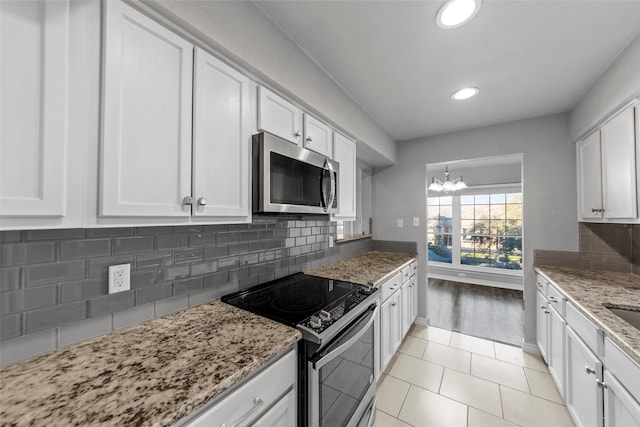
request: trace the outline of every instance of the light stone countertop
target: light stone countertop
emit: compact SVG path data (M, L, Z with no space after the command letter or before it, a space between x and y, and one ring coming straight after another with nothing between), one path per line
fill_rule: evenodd
M394 270L407 264L416 259L416 255L407 253L393 252L370 251L317 269L306 271L305 274L362 284L372 283L377 286L386 280Z
M0 424L14 426L33 425L72 426L105 425L170 426L203 404L215 398L300 339L302 335L297 330L218 301L215 301L71 346L0 369Z
M606 305L640 310L640 275L628 273L580 270L556 267L536 266L535 269L558 288L576 308L584 314L614 342L640 365L640 331L608 310Z

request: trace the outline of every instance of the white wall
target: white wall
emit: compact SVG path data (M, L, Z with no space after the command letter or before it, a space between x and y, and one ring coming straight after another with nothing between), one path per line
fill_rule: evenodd
M640 97L640 34L621 53L571 112L570 117L570 128L572 141L576 140L607 117L624 104L635 97Z
M398 162L395 166L373 172L373 197L374 239L387 240L418 241L420 290L419 317L426 317L426 229L425 225L426 209L426 164L442 162L523 153L524 225L524 254L525 342L535 343L535 275L532 268L534 249L578 250L578 225L576 219L576 173L574 145L569 143L568 116L563 114L519 121L398 143ZM414 215L421 218L420 227L411 227L411 219ZM401 229L396 228L396 218L403 218L405 227Z
M358 158L372 165L390 165L396 160L396 144L329 76L250 1L209 1L143 0L144 4L195 33L215 49L272 87L316 114L330 121L358 140Z

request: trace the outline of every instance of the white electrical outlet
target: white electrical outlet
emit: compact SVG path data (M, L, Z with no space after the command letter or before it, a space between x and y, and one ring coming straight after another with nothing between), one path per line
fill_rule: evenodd
M334 245L334 237L333 235L329 235L329 248L332 248Z
M419 226L419 217L413 217L413 226Z
M399 228L403 228L403 219L399 218L397 220L397 227Z
M130 290L130 264L121 264L117 265L109 266L109 294Z

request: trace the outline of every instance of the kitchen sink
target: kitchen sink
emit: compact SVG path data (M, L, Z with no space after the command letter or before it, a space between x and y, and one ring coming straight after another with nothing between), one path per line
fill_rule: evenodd
M628 309L612 307L607 307L608 310L619 317L623 319L629 323L637 329L640 330L640 308L636 309Z

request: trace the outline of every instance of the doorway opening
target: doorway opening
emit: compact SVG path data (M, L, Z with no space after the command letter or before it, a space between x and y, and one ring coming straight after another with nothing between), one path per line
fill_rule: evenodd
M427 243L428 313L430 325L515 345L522 345L524 316L523 291L523 220L522 154L504 156L426 164L427 187L434 180L442 180L446 171L453 177L462 177L467 187L448 191L427 191L426 203Z

